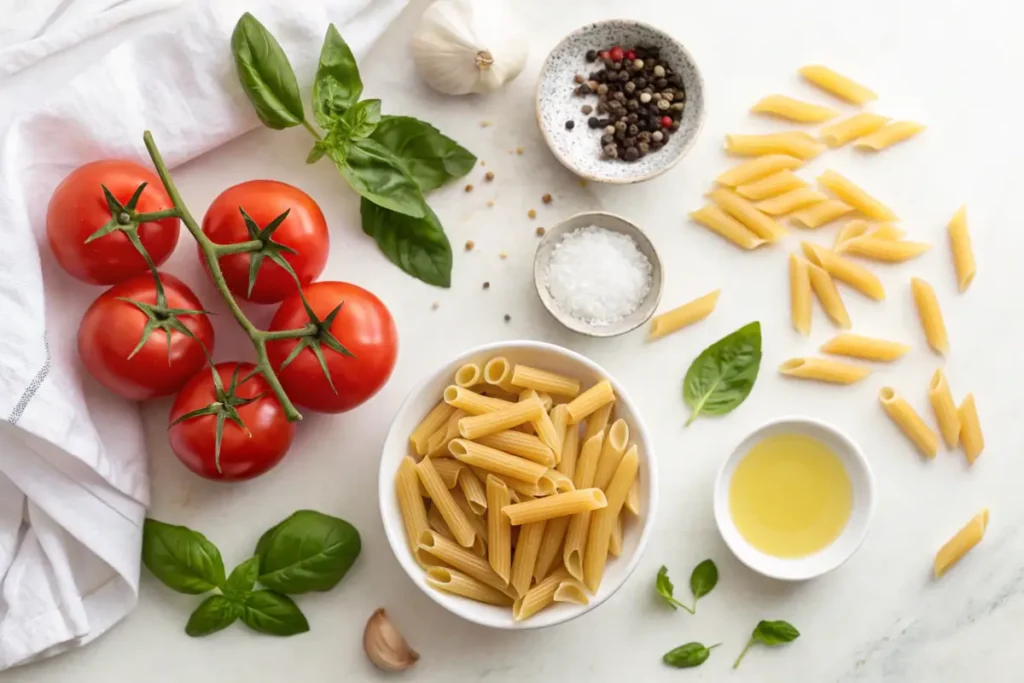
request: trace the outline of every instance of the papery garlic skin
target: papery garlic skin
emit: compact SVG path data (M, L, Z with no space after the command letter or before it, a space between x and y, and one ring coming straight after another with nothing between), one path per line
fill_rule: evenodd
M514 79L523 69L528 53L526 37L518 27L519 23L504 0L437 0L425 12L411 42L415 65L422 78L433 88L443 93L454 95L493 92Z

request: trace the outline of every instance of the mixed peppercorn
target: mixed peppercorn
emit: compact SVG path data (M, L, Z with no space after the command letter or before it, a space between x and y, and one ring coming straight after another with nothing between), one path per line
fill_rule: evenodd
M597 95L598 101L595 113L591 105L583 105L582 110L585 114L596 113L587 120L590 129L600 129L602 152L606 158L634 161L664 146L679 127L685 106L685 94L682 77L660 60L660 48L650 46L625 49L618 45L605 50L591 50L586 53L587 62L599 62L604 67L590 73L589 78L577 73L575 93L579 96ZM566 129L572 128L567 121Z

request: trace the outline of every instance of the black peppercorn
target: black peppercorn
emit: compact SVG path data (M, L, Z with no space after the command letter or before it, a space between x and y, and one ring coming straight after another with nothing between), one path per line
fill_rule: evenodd
M639 103L635 99L631 99L626 102L626 109L631 112L636 111L639 107Z
M505 314L504 317L504 321L507 323L511 321L511 317L509 314Z
M615 139L613 134L606 134L601 136L601 141L602 145L614 144Z
M627 128L627 123L623 121L619 121L614 124L616 132L625 131Z
M599 118L591 116L588 120L588 126L592 129L598 128L600 125Z
M625 82L629 80L630 76L628 72L629 71L624 70L619 73L618 80L621 82Z
M627 123L634 124L638 123L638 115L635 113L630 113L627 117Z
M590 62L594 62L597 58L597 51L593 50L586 51L586 61Z
M669 84L665 78L657 78L654 82L654 86L659 89L663 89Z
M627 135L622 141L623 146L627 148L630 147L635 147L637 142L636 138Z
M647 86L647 80L643 77L638 77L633 81L636 88L641 90Z
M631 94L636 90L636 84L632 81L625 83L624 89L626 93Z
M576 91L578 95L586 95L591 94L592 90L591 90L590 86L585 83L578 87Z
M676 120L678 121L673 121L671 125L672 130L678 130L680 126L680 121Z
M630 146L625 150L624 159L627 161L633 161L639 158L639 153L638 149L634 146Z
M644 156L649 152L650 148L649 142L644 141L638 142L637 148L640 156Z
M620 103L624 103L627 99L625 93L621 92L616 92L614 95L614 100Z
M568 120L565 122L565 126L566 130L571 130L573 129L575 124L572 120Z

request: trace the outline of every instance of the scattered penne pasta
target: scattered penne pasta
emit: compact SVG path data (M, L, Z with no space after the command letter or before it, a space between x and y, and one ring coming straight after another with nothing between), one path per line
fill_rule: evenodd
M751 159L725 171L716 178L716 183L727 186L734 187L743 185L783 170L795 170L804 164L803 160L794 156L782 154L770 154Z
M790 217L793 222L801 227L809 229L817 229L849 213L855 209L842 201L829 199L811 205L794 213Z
M450 568L437 566L426 569L426 581L432 588L483 603L499 606L512 606L514 601L508 595L469 576Z
M793 326L796 330L805 336L809 336L811 329L811 310L809 265L806 259L794 253L789 255L789 269L791 308L791 318Z
M568 425L576 424L603 406L612 403L615 399L614 393L610 383L606 380L602 380L587 390L567 404L568 416Z
M844 224L837 233L833 248L837 253L842 253L842 245L849 240L860 237L868 233L872 229L870 223L861 219L853 219Z
M572 516L567 530L563 552L563 561L570 574L578 580L583 580L583 557L589 529L591 512L582 512ZM578 490L592 487L594 482L603 444L604 434L600 432L586 441L581 451L574 480L574 484Z
M830 169L818 177L818 181L821 185L835 194L839 199L870 218L880 221L897 221L898 217L891 209L844 176Z
M571 577L566 577L558 586L553 597L555 602L563 602L581 605L589 605L589 598L586 593L586 588L581 582Z
M884 410L890 418L914 444L922 455L929 459L933 459L937 453L938 445L938 436L928 426L912 407L890 387L884 387L880 390L879 398Z
M733 191L725 188L718 188L707 194L719 207L745 225L751 232L769 242L776 241L786 234L786 230L773 219L756 208L752 203L741 197Z
M754 206L759 210L769 215L776 216L789 214L799 209L827 200L827 196L808 187L802 187L790 191L783 194L760 201Z
M513 616L516 621L522 621L537 613L553 603L555 594L564 580L570 578L563 568L539 582L519 599L515 603L513 607Z
M910 121L896 121L885 126L860 139L855 143L855 147L862 150L881 151L893 145L906 140L926 129L925 125Z
M770 175L736 187L736 192L743 197L752 201L757 201L780 195L793 190L807 187L807 182L789 170L782 170Z
M838 335L821 346L821 351L825 353L878 362L892 362L897 360L910 350L910 346L895 342L847 333Z
M949 342L945 325L934 290L927 282L918 278L912 278L911 283L912 292L917 312L929 346L937 353L941 355L947 354L949 350Z
M492 570L485 558L478 556L443 537L433 530L426 530L420 534L418 545L419 550L426 553L447 565L479 581L508 595L510 590L507 583Z
M560 557L565 537L571 517L565 516L550 519L545 527L545 531L538 554L534 569L534 581L539 582L549 575L552 567Z
M822 65L809 65L799 69L800 75L810 83L825 91L850 103L859 105L877 99L877 95L866 87Z
M459 387L470 388L483 381L482 367L476 363L468 363L459 367L454 376L455 385Z
M835 148L843 146L851 141L867 136L881 129L890 119L877 113L863 112L824 127L819 132L819 138L825 142L829 147Z
M493 475L488 475L486 482L486 489L488 505L488 512L487 525L490 542L488 546L488 561L491 568L507 583L510 579L511 561L511 524L502 510L510 504L510 496L508 488L502 480Z
M410 445L416 454L422 456L427 454L429 437L446 424L450 416L457 409L443 401L437 404L417 426L410 435Z
M508 408L514 404L501 399L484 396L467 388L451 385L444 390L443 397L446 402L454 408L463 410L470 415L478 416Z
M811 286L827 316L842 329L847 329L851 328L851 322L845 305L832 278L826 270L813 263L808 263L808 270Z
M944 545L935 556L934 565L934 575L937 580L949 569L957 563L982 540L986 532L989 519L989 509L984 509L974 517Z
M601 583L607 562L609 545L613 529L638 470L638 450L633 446L621 460L607 489L607 505L593 513L583 557L584 584L592 593L596 593Z
M960 424L960 443L969 464L973 464L980 455L984 449L985 443L978 416L973 394L967 394L957 410L957 414Z
M458 423L462 418L467 416L466 412L460 409L455 411L450 415L447 423L430 437L428 444L428 451L426 455L433 458L448 456L448 445L451 440L459 437Z
M872 236L863 236L846 241L842 246L843 253L883 262L903 262L917 257L931 248L929 244L905 241L879 239Z
M880 280L873 273L849 260L844 258L825 248L808 242L802 242L801 247L809 261L827 271L829 275L851 286L870 298L877 300L884 300L885 296L884 288Z
M741 223L714 204L708 204L690 214L691 219L734 244L744 249L751 250L767 243L764 239L756 235Z
M756 135L742 135L734 134L726 135L725 142L725 148L727 152L741 156L756 156L780 154L799 158L806 161L819 155L826 148L806 132L784 132Z
M483 367L483 376L484 380L487 384L501 388L502 390L514 393L518 393L518 388L511 383L513 367L505 357L498 356L489 360Z
M833 108L801 101L787 96L775 94L764 97L751 108L750 112L765 114L800 123L820 123L834 118L840 114Z
M603 434L607 426L613 415L614 403L609 403L595 411L586 420L584 432L581 442L584 443L597 434Z
M949 224L948 229L953 260L957 278L958 289L961 293L966 291L973 280L976 270L976 265L967 224L966 206L961 206L954 215Z
M420 484L415 461L410 457L404 457L401 462L397 473L395 482L396 494L410 549L415 554L419 537L421 533L429 528L426 509L420 491Z
M450 457L439 457L434 459L433 465L435 469L441 477L447 488L452 489L458 485L458 479L461 472L466 466L462 463ZM423 488L423 496L429 495Z
M574 398L580 393L580 384L578 380L555 373L530 367L522 364L516 364L512 373L511 382L515 387L530 389L541 392Z
M594 480L594 486L606 491L611 479L626 451L629 441L629 429L627 423L621 419L615 422L609 429L604 440ZM635 444L632 448L636 448Z
M532 583L535 565L543 538L546 525L546 520L522 525L514 554L511 568L510 585L517 595L524 596L529 590Z
M466 439L473 439L478 438L517 427L525 423L538 420L543 413L543 408L539 400L510 403L506 407L493 412L469 416L459 420L459 431L461 436Z
M536 499L506 506L503 510L513 526L525 525L560 517L564 517L583 512L588 512L605 507L607 503L604 492L598 488L587 488Z
M878 226L870 230L866 236L880 240L901 240L905 235L904 231L898 228L894 224L886 223Z
M478 467L484 470L529 483L537 483L548 468L532 461L500 451L466 439L457 439L452 441L449 447L451 454L457 459L473 467Z
M556 463L554 452L536 436L515 430L507 430L489 435L477 438L476 442L482 445L514 455L522 457L547 467L554 467Z
M796 358L785 361L779 368L781 374L796 378L836 384L849 385L862 380L870 374L870 369L864 367L838 361L814 358Z
M929 385L929 399L939 426L939 430L948 448L956 447L960 439L961 425L948 383L942 370L938 369L934 373Z
M649 341L661 338L688 326L705 319L713 312L720 294L720 290L716 290L676 308L652 318L650 330L647 339Z
M417 473L429 497L440 513L456 542L464 548L471 548L474 544L476 533L467 516L459 506L435 469L433 458L425 458L416 465Z

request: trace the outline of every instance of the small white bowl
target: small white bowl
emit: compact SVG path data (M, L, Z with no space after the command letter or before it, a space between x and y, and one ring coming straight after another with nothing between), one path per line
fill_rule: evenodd
M663 286L662 264L652 242L640 228L623 217L605 212L582 212L562 221L548 230L538 246L534 260L534 276L537 293L549 313L564 326L572 331L594 337L612 337L632 331L649 320L660 302ZM592 225L629 236L652 265L651 286L647 295L635 311L618 321L607 325L594 325L573 317L558 307L546 284L546 271L555 247L565 235L579 228Z
M787 581L803 581L820 576L840 566L853 555L865 539L874 509L875 499L874 481L870 466L863 453L851 439L837 429L815 419L803 417L784 417L766 423L747 436L732 452L718 473L714 491L714 512L716 523L725 542L738 559L753 570L767 577ZM745 540L736 527L729 510L729 496L732 477L739 463L757 442L778 434L799 434L812 437L826 444L841 460L851 481L853 492L853 506L849 520L838 538L826 548L814 554L797 558L780 558L763 553Z
M618 590L637 567L654 526L654 514L657 507L658 479L653 440L635 405L623 387L600 366L577 353L555 345L532 341L510 341L481 346L467 351L438 367L409 394L394 418L383 448L379 478L379 504L387 539L397 559L410 578L429 598L448 611L469 621L488 627L513 630L526 630L556 625L573 619L598 607ZM433 589L426 583L424 572L410 553L395 492L394 477L401 459L409 453L409 434L436 403L460 366L468 362L483 362L499 354L512 361L577 377L586 387L602 379L610 380L617 398L615 416L625 420L629 426L631 442L637 445L641 454L639 471L641 498L641 514L638 520L631 520L624 534L622 552L619 558L610 557L598 594L590 597L589 605L558 603L521 622L514 621L511 609L483 604Z

